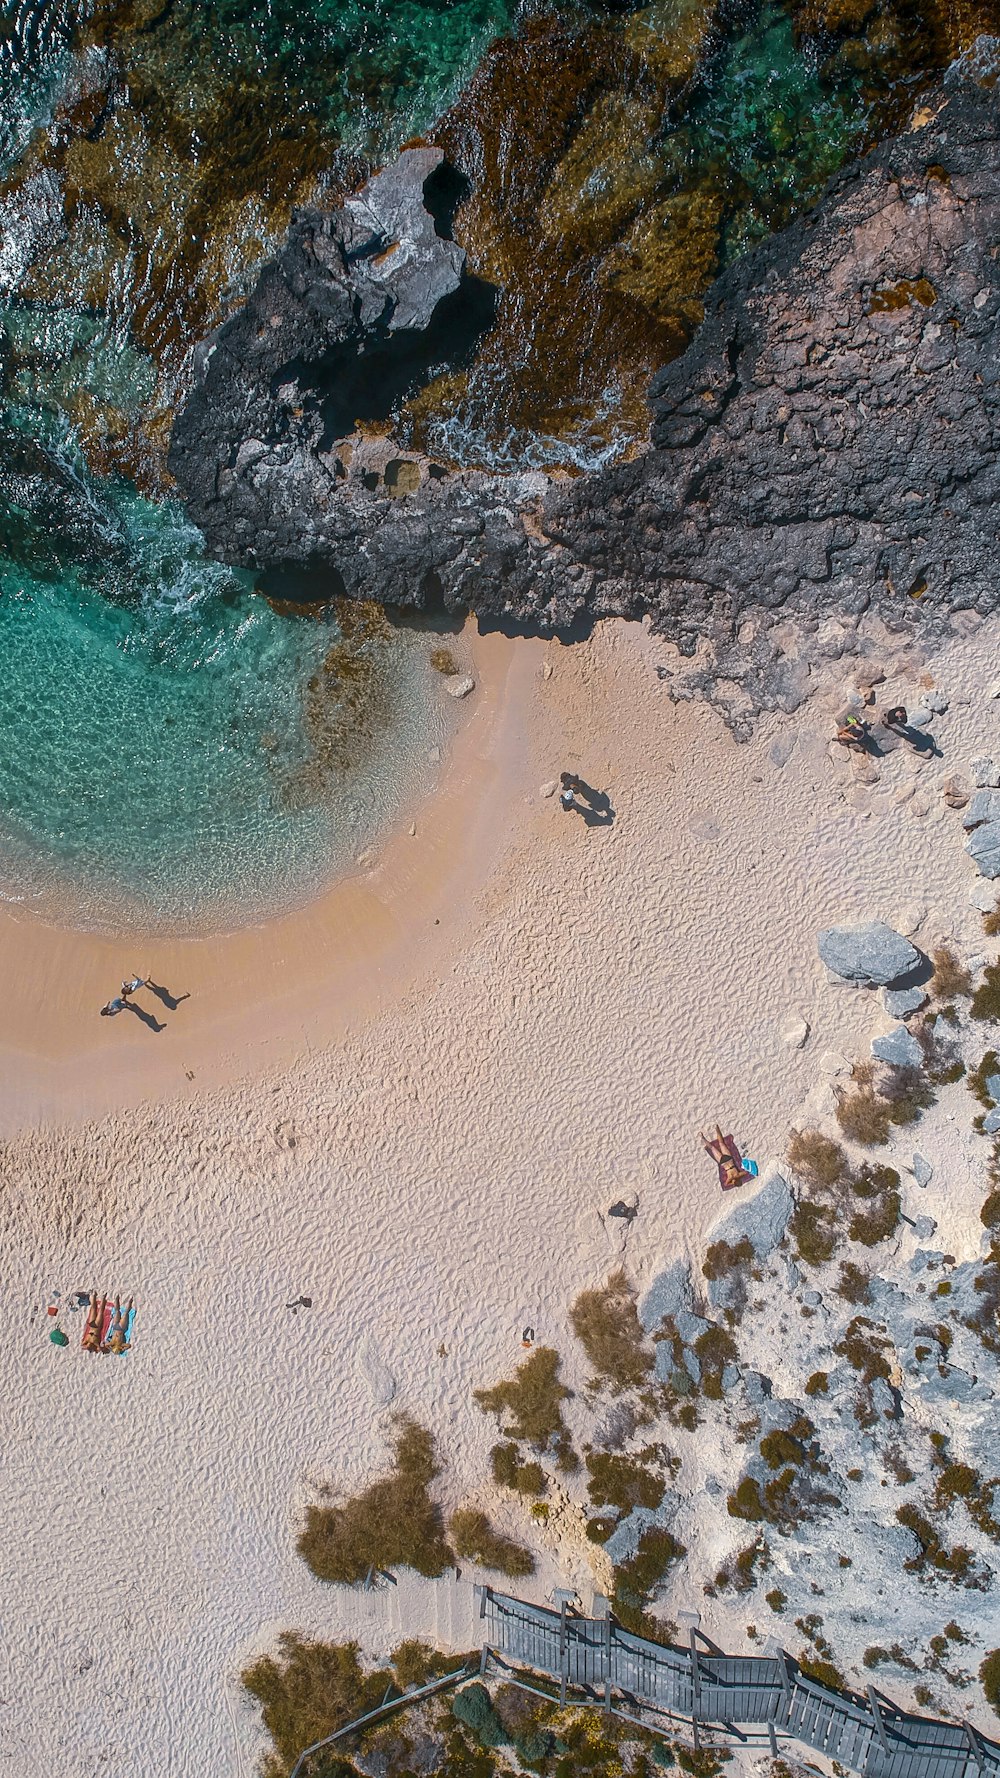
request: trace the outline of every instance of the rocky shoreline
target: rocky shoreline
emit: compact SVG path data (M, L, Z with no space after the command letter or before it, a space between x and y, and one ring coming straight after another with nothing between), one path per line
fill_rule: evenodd
M344 356L415 339L402 292L420 254L425 314L467 282L461 249L432 227L422 188L439 166L439 151L413 151L331 217L299 213L283 252L265 268L246 306L201 351L195 390L175 422L169 465L213 555L247 568L296 567L316 571L344 595L419 610L474 611L483 621L557 631L609 615L649 619L691 657L707 636L717 652L708 680L735 677L751 707L794 708L805 689L769 640L776 618L798 620L819 659L831 649L817 627L833 614L847 628L873 608L895 627L995 609L999 285L993 245L1000 230L1000 160L996 94L954 72L907 132L838 175L815 210L728 270L710 290L705 321L688 350L652 382L650 447L636 460L580 479L455 473L392 444L330 434ZM383 180L393 192L391 215L378 222L369 195Z

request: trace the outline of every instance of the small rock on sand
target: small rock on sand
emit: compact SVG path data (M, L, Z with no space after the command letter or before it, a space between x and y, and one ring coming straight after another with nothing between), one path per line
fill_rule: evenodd
M819 956L826 966L842 979L870 986L887 986L912 970L920 961L920 953L908 939L882 922L826 929L818 935Z
M923 988L914 987L903 989L884 989L881 996L883 1008L891 1018L903 1019L918 1011L926 1003L927 995Z
M464 677L448 679L446 688L449 695L456 700L465 698L475 690L475 680L470 676L462 676Z
M776 768L781 769L786 765L796 745L796 735L778 735L771 743L767 753L771 762Z
M895 930L907 937L911 937L919 928L924 918L926 910L922 904L915 902L908 902L898 909L895 919Z
M970 889L968 898L971 905L979 911L985 913L995 911L997 892L991 883L979 881L974 883Z
M992 880L1000 876L1000 822L987 822L975 829L966 841L966 849L977 865L981 875Z
M877 1059L897 1067L918 1067L923 1059L923 1053L917 1040L902 1024L892 1031L872 1040L871 1053Z
M990 757L982 756L971 762L970 773L973 785L979 788L995 788L1000 786L1000 765Z
M910 1169L918 1186L926 1187L933 1176L934 1170L930 1162L918 1152L914 1152Z
M555 793L557 786L556 780L550 780L540 786L539 795L543 798L551 798Z
M553 669L552 664L548 661L544 661L542 668L542 677L546 680L550 679L553 673Z
M1000 1107L996 1107L985 1115L983 1125L983 1129L986 1134L993 1135L1000 1132Z
M839 1076L849 1072L851 1064L843 1054L830 1050L823 1052L819 1059L820 1070L824 1073L833 1076Z
M781 1033L781 1041L787 1048L801 1049L805 1044L809 1034L809 1026L807 1021L800 1016L794 1016L783 1027Z

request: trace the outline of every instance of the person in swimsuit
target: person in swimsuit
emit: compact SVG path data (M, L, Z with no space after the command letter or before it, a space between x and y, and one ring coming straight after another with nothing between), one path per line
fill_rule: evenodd
M101 1348L101 1336L109 1298L98 1298L97 1292L92 1292L90 1298L88 1316L82 1340L83 1349L97 1353Z
M101 1349L103 1352L118 1355L122 1354L128 1350L127 1334L129 1318L133 1308L134 1299L130 1297L124 1312L121 1307L120 1298L116 1296L108 1337Z
M854 715L847 715L838 727L836 733L836 740L843 745L857 748L863 751L867 750L868 740L868 725L861 719Z
M120 1012L124 1007L126 1003L125 999L120 996L116 996L100 1009L100 1016L104 1017L109 1016L113 1016Z
M744 1169L733 1135L723 1136L721 1126L717 1125L715 1138L710 1139L701 1134L702 1145L718 1167L720 1186L724 1191L742 1185L750 1176Z

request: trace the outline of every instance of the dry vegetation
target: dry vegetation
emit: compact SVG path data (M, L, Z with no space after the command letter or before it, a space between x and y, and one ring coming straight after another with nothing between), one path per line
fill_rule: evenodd
M971 974L960 962L955 953L948 946L941 946L932 953L934 972L928 989L935 1000L951 1001L958 997L969 998L973 993L973 984Z
M581 1292L570 1310L571 1324L597 1375L618 1389L640 1386L648 1381L654 1365L654 1355L647 1342L636 1310L636 1298L623 1270L617 1270L602 1288Z
M451 1564L452 1554L445 1540L440 1510L427 1490L439 1472L432 1435L409 1419L397 1421L396 1469L341 1506L310 1505L296 1547L318 1579L351 1585L363 1580L373 1566L381 1570L405 1565L428 1577L438 1576Z
M474 1399L484 1412L494 1414L499 1418L508 1417L510 1424L503 1429L505 1438L527 1442L538 1452L568 1448L569 1437L562 1413L562 1404L572 1394L559 1380L560 1358L554 1349L539 1346L517 1369L513 1378L504 1380L490 1388L474 1390Z
M366 1675L360 1664L357 1644L324 1644L306 1640L289 1631L279 1636L279 1657L264 1656L245 1669L241 1676L244 1687L261 1705L264 1724L272 1739L273 1751L265 1757L262 1768L263 1778L285 1778L302 1749L380 1704L391 1676L385 1670Z
M450 1539L456 1554L510 1577L531 1575L535 1569L535 1560L530 1551L519 1543L496 1531L486 1514L474 1508L461 1508L452 1515L449 1526Z

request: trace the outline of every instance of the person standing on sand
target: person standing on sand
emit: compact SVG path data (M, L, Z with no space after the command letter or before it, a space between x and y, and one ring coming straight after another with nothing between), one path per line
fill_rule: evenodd
M127 1002L130 996L146 986L146 982L141 978L135 975L130 981L123 981L121 985L121 997L123 1002Z
M564 810L572 810L575 806L575 792L578 787L579 781L576 775L563 771L560 777L561 786L560 793L560 801Z
M881 717L882 726L887 729L899 731L904 731L907 726L907 709L901 705L886 710Z
M104 1017L109 1016L113 1016L120 1012L124 1007L127 999L120 996L116 996L100 1009L100 1016Z

